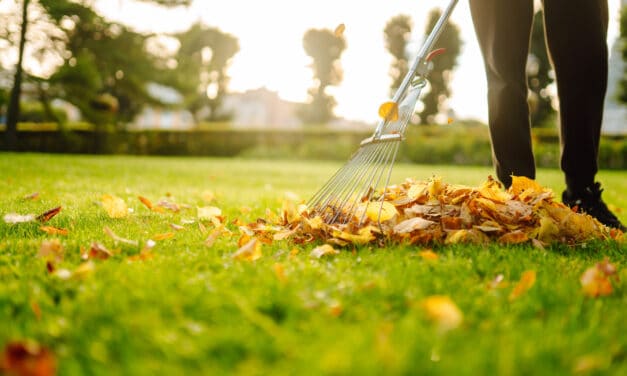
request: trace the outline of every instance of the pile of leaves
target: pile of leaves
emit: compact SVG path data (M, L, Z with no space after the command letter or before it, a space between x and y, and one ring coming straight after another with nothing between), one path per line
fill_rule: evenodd
M290 237L297 243L306 243L316 240L339 246L361 244L393 242L424 245L429 244L481 243L496 242L506 244L531 243L538 247L557 242L573 245L594 239L617 239L623 236L620 231L608 228L589 215L577 213L575 208L570 208L555 200L552 191L525 177L513 177L513 185L504 191L502 185L491 177L479 187L448 184L435 176L427 181L405 180L402 184L390 186L380 193L375 201L361 202L354 213L346 223L326 223L320 213L311 213L305 205L285 204L278 216L259 220L247 227L259 237L271 237L275 240Z

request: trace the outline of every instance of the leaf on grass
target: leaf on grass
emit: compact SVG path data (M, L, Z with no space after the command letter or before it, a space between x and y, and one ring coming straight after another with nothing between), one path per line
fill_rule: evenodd
M147 207L148 209L153 210L154 207L151 201L148 199L142 196L138 196L139 201Z
M234 253L233 253L231 257L236 260L254 261L262 257L262 245L256 238L252 238L252 239L242 246Z
M47 222L48 221L58 214L62 209L62 207L60 206L49 210L41 214L37 217L37 220L43 223Z
M285 272L283 264L279 263L275 263L273 266L274 273L277 279L282 283L286 283L287 281L287 277L285 274Z
M616 267L608 261L608 258L603 261L598 263L594 266L587 269L580 278L580 281L582 285L584 295L595 298L597 297L610 295L613 291L611 279L613 277L617 280L618 278L616 273L617 271Z
M380 105L378 112L379 116L386 121L397 121L399 117L399 111L398 104L395 102L389 101L391 102L386 102Z
M529 290L535 284L536 278L536 272L533 270L524 271L520 279L511 292L509 296L509 300L512 301L516 299Z
M426 250L419 251L418 253L421 258L425 260L436 260L440 257L430 249L426 249Z
M336 255L340 253L338 250L334 249L331 245L327 244L325 244L315 248L311 251L310 256L311 257L319 259L324 256L332 255Z
M128 244L133 246L137 246L139 241L123 238L114 233L107 225L103 229L104 233L113 239L116 243L118 242Z
M343 36L345 29L346 28L344 23L340 23L335 29L334 31L334 35L339 38L340 38Z
M38 255L38 257L45 259L52 262L60 262L63 260L64 252L64 248L60 240L56 239L46 240L42 241Z
M178 231L184 230L185 228L186 227L177 224L171 223L170 226L173 230Z
M463 320L463 315L461 311L453 301L447 296L436 295L428 297L422 302L422 306L426 313L428 318L436 324L441 332L445 332L459 327Z
M10 224L24 223L31 222L35 221L36 218L34 214L28 214L24 215L15 213L8 213L4 215L3 219L5 223Z
M157 204L157 206L152 210L162 213L164 209L177 213L181 210L181 206L173 202L166 200L160 200Z
M213 229L204 242L205 246L210 247L214 245L216 240L223 234L225 229L223 225L220 225Z
M114 254L103 245L97 242L93 242L90 246L89 250L83 253L82 258L86 260L89 259L97 259L104 260L110 258Z
M59 228L52 226L40 226L40 230L50 235L60 235L64 236L68 235L68 231L67 229Z
M39 192L34 192L32 193L27 195L22 198L22 199L26 201L31 200L33 201L38 199L39 197Z
M212 221L217 218L219 219L219 218L222 214L222 212L220 208L212 206L207 206L205 207L198 207L197 210L197 215L198 219L203 220L207 220Z
M153 238L155 241L159 241L173 238L175 235L175 233L173 232L165 232L167 233L162 233L154 235Z
M7 343L4 347L2 358L0 362L0 370L2 374L22 376L52 376L56 374L56 361L54 356L49 349L33 341L16 341Z
M102 206L110 218L125 218L128 214L128 209L127 205L124 200L114 195L104 194L101 199Z
M86 278L92 274L95 270L95 264L90 260L79 265L73 272L67 269L59 269L52 271L51 275L56 277L62 280L68 280L72 279L81 280Z

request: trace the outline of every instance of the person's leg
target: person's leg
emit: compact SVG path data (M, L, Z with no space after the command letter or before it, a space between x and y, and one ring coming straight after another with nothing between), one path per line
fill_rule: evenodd
M592 186L597 172L597 161L604 100L607 84L608 62L607 36L608 16L607 0L544 0L545 25L547 44L555 71L559 98L561 141L561 167L564 172L568 190L578 190Z
M564 172L567 188L562 197L564 203L593 216L606 225L624 230L627 229L608 208L601 198L602 190L599 183L595 183L595 178L598 168L597 161L608 70L608 52L607 43L608 11L607 0L544 0L546 38L555 71L560 103L561 167Z
M483 56L488 84L488 101L490 133L492 142L493 159L498 179L508 188L511 184L511 175L524 176L535 179L535 163L532 150L528 101L527 103L528 91L526 75L526 65L528 54L531 27L533 19L533 0L470 0L470 8L476 33Z

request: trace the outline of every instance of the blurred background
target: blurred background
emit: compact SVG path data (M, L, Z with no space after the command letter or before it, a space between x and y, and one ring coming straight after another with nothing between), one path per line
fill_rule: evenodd
M377 122L378 106L392 96L447 0L398 0L357 3L320 0L315 2L231 0L227 1L195 0L0 0L0 126L3 132L1 150L79 153L106 153L336 159L346 159ZM430 82L416 110L400 160L422 163L490 164L485 75L466 0L460 2L438 44L448 51L437 59ZM610 25L607 42L610 49L610 71L600 159L602 168L626 168L627 102L627 0L610 0ZM559 159L555 83L544 42L541 6L537 5L528 63L529 100L538 165L556 167Z

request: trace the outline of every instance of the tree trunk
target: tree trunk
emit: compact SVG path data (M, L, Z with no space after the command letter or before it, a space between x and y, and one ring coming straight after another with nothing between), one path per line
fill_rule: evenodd
M27 11L29 0L23 0L22 17L22 22L20 34L18 58L18 62L16 67L13 85L10 96L7 114L7 119L5 132L6 146L8 150L18 150L17 139L17 124L19 116L22 78L23 74L23 61L24 49L26 41L26 34L28 22L28 11Z

